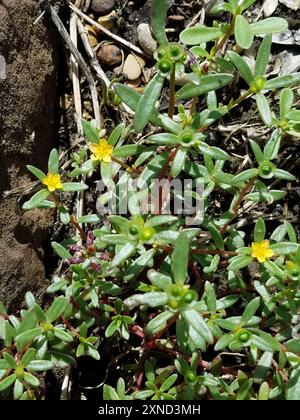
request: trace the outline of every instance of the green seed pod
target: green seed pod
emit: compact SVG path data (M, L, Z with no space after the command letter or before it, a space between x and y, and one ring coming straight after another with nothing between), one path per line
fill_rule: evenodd
M272 177L273 176L273 172L275 168L275 166L270 162L262 162L259 166L259 168L260 176L267 179Z
M195 139L194 134L193 132L186 131L182 133L181 132L180 138L180 142L183 143L181 144L186 146L188 145L192 145L194 143Z
M156 55L158 60L160 60L167 57L168 53L168 49L164 47L161 47L157 50Z
M166 74L170 72L173 66L171 62L170 61L166 59L163 59L158 62L158 69L162 72L160 73Z
M272 168L269 166L264 166L266 167L262 168L262 173L266 175L270 174L272 172Z
M178 298L182 297L183 291L183 290L182 286L178 285L174 285L170 288L169 292L170 296L175 297L173 298Z
M292 271L290 271L291 276L294 278L298 278L300 274L299 269L298 271L295 267Z
M140 229L138 225L133 224L133 226L132 224L129 228L129 234L133 236L136 236L140 234Z
M169 47L169 57L172 61L176 61L177 62L184 58L184 51L180 44L176 43L171 43Z
M241 329L241 331L240 329L236 335L236 337L240 342L245 343L251 338L251 333L245 329Z
M188 304L195 300L197 297L197 293L195 291L191 290L192 291L188 291L185 295L184 298L184 302Z
M197 376L196 374L192 372L188 372L185 376L185 381L188 383L193 383L197 381Z

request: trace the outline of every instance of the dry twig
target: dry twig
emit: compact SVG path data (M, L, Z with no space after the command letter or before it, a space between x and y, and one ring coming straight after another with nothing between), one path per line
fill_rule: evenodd
M85 62L82 56L75 46L70 37L67 31L55 10L49 3L46 8L53 22L57 28L65 43L75 58L77 62L82 70L88 82L90 88L95 117L98 125L100 128L100 109L98 99L98 94L96 84L94 80L93 76L88 66Z
M98 29L102 32L107 36L113 39L124 46L125 47L133 51L137 54L142 56L146 58L149 58L140 48L125 40L121 37L113 33L88 16L72 4L68 6L83 19Z

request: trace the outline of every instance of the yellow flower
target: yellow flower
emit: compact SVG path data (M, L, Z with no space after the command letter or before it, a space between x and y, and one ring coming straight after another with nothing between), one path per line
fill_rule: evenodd
M100 140L98 144L94 144L90 143L89 148L92 153L91 158L92 160L103 161L103 162L110 163L112 159L111 157L113 150L113 146L109 145L106 139L100 139Z
M261 263L265 262L268 259L274 256L274 251L270 248L269 244L269 240L264 240L260 242L253 242L252 245L252 252L251 256L256 259Z
M46 178L43 179L43 184L47 186L48 190L51 192L53 192L58 189L62 189L63 187L62 182L61 184L61 179L59 174L56 174L48 173Z

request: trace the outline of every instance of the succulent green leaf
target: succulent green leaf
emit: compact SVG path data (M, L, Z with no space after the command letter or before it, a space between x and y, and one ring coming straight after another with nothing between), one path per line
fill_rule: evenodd
M258 109L259 112L262 119L267 127L271 127L272 125L272 118L271 111L269 103L267 99L263 94L260 93L255 96L255 97Z
M134 125L137 132L141 132L146 126L150 120L153 113L154 113L155 105L160 96L161 92L165 79L162 75L158 73L149 83L146 87L144 93L141 97L136 108L135 121Z
M53 174L57 174L59 170L59 157L58 152L56 149L52 149L52 150L50 153L48 163L48 171Z
M252 45L254 37L254 34L249 23L248 22L242 15L237 15L236 17L234 31L236 41L239 46L244 49L248 49Z
M180 33L180 40L183 44L190 45L197 45L218 39L219 38L223 35L222 31L217 27L207 27L203 25L199 25L191 28L186 29Z
M151 24L153 31L157 40L160 45L168 45L168 40L166 34L165 28L166 24L168 7L168 0L152 0L151 11Z
M249 86L250 86L254 78L252 72L250 68L246 62L240 55L233 51L230 51L227 53L231 61L234 65L243 79L244 79Z
M172 270L173 276L175 283L183 285L187 278L187 274L189 258L189 240L185 233L180 233L178 237L175 242L174 250L172 254Z
M41 181L42 181L46 178L46 174L42 171L34 166L30 165L28 165L26 166L29 171Z
M270 53L272 42L272 36L270 35L266 35L263 40L259 48L256 59L255 66L254 75L257 76L264 76L268 64Z
M286 87L300 83L300 73L293 73L287 75L279 76L275 78L268 80L265 85L265 89L268 89L273 90Z
M181 100L188 99L194 97L196 97L221 88L229 84L233 79L233 75L224 73L220 73L218 74L214 74L210 75L200 76L197 82L197 84L193 83L188 83L180 89L177 93L177 98Z
M288 24L286 20L278 17L271 17L251 24L250 25L252 32L256 35L268 34L272 34L286 31L288 28Z
M48 309L45 314L46 316L47 322L51 323L58 319L64 312L69 302L64 296L60 296L56 298Z
M85 184L81 182L82 183L76 182L65 182L67 183L63 183L63 191L68 192L72 192L83 191L88 189L88 186Z

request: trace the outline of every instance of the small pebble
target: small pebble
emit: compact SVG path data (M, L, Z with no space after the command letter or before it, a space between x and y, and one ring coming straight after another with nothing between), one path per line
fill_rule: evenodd
M126 59L124 65L123 69L123 73L126 78L131 81L135 80L139 78L142 72L142 70L145 65L145 64L144 60L139 57L134 56L133 54L129 54Z
M264 16L267 17L271 16L274 12L278 6L278 0L266 0L263 4L263 8Z
M282 3L283 4L287 7L293 10L295 10L295 11L300 9L300 0L279 0L281 4Z
M181 74L177 74L176 72L175 78L175 82L177 86L183 86L189 82L190 81L188 75L185 73Z
M138 77L137 79L129 81L127 84L129 86L133 88L136 88L140 86L141 82L141 77Z
M185 18L184 16L180 15L170 15L168 18L169 21L172 22L181 23L179 22L184 22Z
M95 13L99 15L105 15L109 13L114 9L115 5L115 0L92 0L91 6L91 10Z
M122 53L120 49L116 45L110 44L106 44L108 45L103 45L99 50L97 54L97 56L100 61L108 66L115 66L119 65L122 61Z
M115 25L115 21L117 16L116 11L113 10L112 12L107 15L104 16L100 16L98 19L98 23L108 30L113 31Z
M150 25L145 23L141 23L138 27L137 30L138 40L141 46L146 53L151 57L157 48L157 43L152 34L151 30Z
M98 44L97 36L97 32L93 26L87 25L86 27L88 34L88 38L91 46L94 47Z

